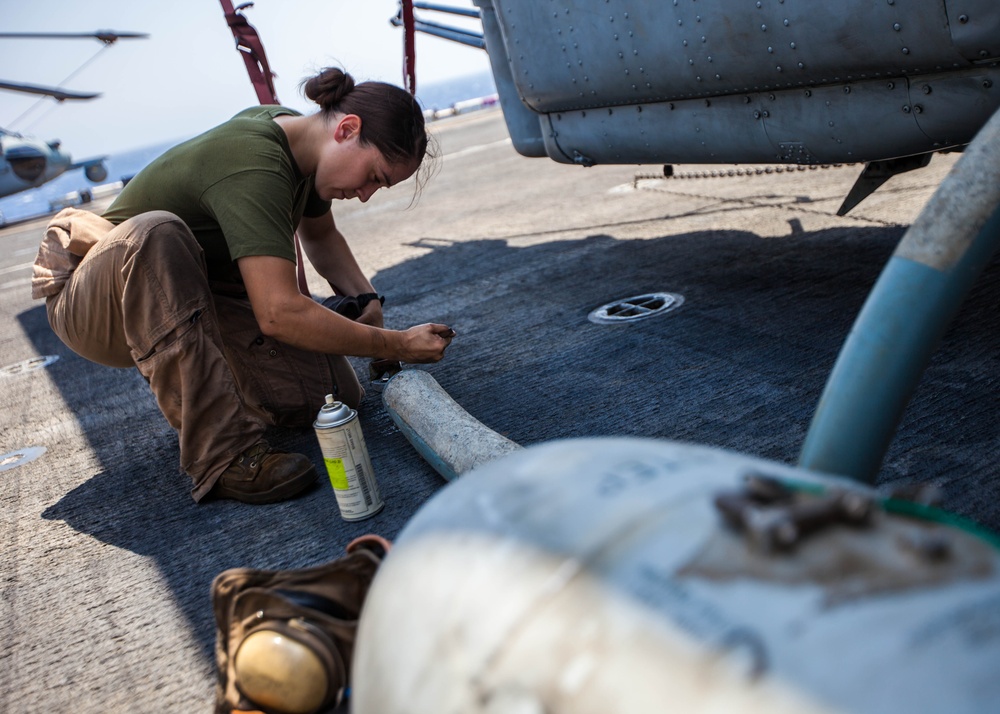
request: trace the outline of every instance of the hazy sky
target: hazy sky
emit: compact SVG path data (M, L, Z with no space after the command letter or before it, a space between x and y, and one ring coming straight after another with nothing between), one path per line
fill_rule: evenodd
M102 93L96 100L58 103L47 98L21 119L17 119L40 98L0 90L0 127L45 139L59 138L77 160L191 136L218 123L257 101L218 0L0 0L3 32L85 32L107 29L149 33L149 39L121 40L105 49L97 39L49 40L0 38L0 79ZM277 94L282 103L309 113L316 107L300 95L299 81L331 63L345 67L357 80L376 79L402 85L403 31L388 24L399 8L395 0L258 0L244 13L261 36L276 80ZM418 99L420 86L489 70L486 52L420 34L417 38ZM442 5L474 7L471 0L443 0Z

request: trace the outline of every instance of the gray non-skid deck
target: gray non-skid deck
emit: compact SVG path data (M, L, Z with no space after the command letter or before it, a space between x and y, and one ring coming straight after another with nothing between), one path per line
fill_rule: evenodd
M938 156L928 170L898 177L845 218L834 214L860 166L735 178L633 180L660 167L571 167L519 157L510 146L499 112L489 111L436 124L441 156L437 172L412 208L409 185L383 192L367 204L335 206L337 221L386 300L387 322L397 328L424 321L447 322L459 333L443 362L427 368L458 403L493 429L524 445L571 436L626 435L685 440L794 463L832 363L865 296L901 236L955 159ZM409 447L385 413L375 390L366 397L361 419L387 507L377 517L358 523L342 522L328 482L290 503L254 507L230 502L192 503L187 478L178 472L176 440L137 372L99 367L71 354L48 329L43 306L30 300L30 269L44 220L0 230L0 368L49 355L59 359L39 369L0 375L0 454L46 451L33 460L0 463L1 588L0 712L209 711L213 694L213 626L208 593L212 577L228 567L295 567L333 559L353 536L372 531L391 538L443 482ZM994 528L1000 528L997 393L1000 340L995 307L1000 301L1000 272L994 262L981 280L927 371L888 454L879 483L931 479L945 488L948 507ZM589 311L612 300L653 291L680 293L686 302L674 313L626 325L602 326L587 321ZM321 459L311 431L275 431L272 441Z

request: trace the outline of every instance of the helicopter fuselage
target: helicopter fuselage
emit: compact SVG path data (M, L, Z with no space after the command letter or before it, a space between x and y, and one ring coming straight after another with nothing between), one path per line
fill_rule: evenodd
M6 132L0 138L0 197L11 195L19 192L38 187L54 179L69 170L83 168L88 179L95 183L106 179L107 173L103 157L74 163L69 153L62 150L58 140L47 141Z

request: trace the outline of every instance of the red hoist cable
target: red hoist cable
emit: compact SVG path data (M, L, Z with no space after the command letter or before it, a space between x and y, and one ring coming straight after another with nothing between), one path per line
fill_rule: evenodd
M230 0L220 0L228 24L233 33L236 43L237 50L241 53L249 76L257 95L260 104L279 104L273 82L273 74L270 70L263 44L255 28L251 26L245 17L234 9Z
M263 44L256 30L238 10L247 5L241 5L239 9L234 9L231 0L220 0L228 24L236 41L236 47L243 58L250 80L253 85L260 104L279 104L273 82L274 75L269 66ZM310 293L305 275L302 252L297 233L294 237L297 281L300 292L306 295Z
M403 70L405 87L412 95L416 95L415 44L415 20L412 0L401 0L401 5L404 33L404 47Z

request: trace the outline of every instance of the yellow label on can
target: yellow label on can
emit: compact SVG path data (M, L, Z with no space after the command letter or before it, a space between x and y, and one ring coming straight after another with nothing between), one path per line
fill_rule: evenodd
M345 468L342 459L336 458L324 458L330 481L334 489L341 490L347 490L349 486Z

